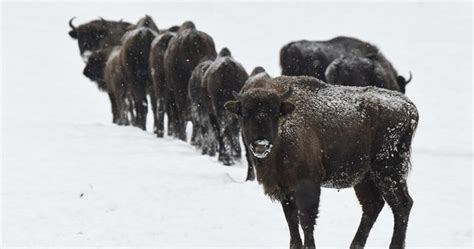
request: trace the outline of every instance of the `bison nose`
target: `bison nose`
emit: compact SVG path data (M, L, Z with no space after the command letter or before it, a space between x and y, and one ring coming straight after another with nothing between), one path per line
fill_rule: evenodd
M265 158L271 152L272 146L272 145L268 140L264 139L262 140L257 140L253 142L249 145L249 147L253 155L257 158Z

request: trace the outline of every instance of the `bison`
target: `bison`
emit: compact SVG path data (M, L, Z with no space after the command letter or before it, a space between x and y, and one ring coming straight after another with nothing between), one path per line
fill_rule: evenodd
M123 36L122 41L120 57L121 63L127 86L129 90L132 101L133 111L133 117L132 124L146 131L146 118L148 110L148 106L147 95L150 95L153 110L156 110L156 102L155 95L152 88L153 87L150 70L149 60L151 47L151 43L158 34L156 31L156 26L153 21L149 16L145 16L134 27L134 29L129 31Z
M399 76L397 72L391 64L375 45L354 38L341 36L325 41L310 41L304 40L292 42L284 46L280 51L280 64L282 68L282 75L291 76L301 76L303 75L315 77L326 82L329 80L326 77L325 73L331 63L342 56L347 58L354 57L368 57L375 55L379 64L379 70L384 71L378 74L382 74L394 80L389 85L396 84L400 86L390 86L396 90L401 91L409 81L405 81L404 76ZM357 72L352 73L357 75Z
M115 46L113 47L109 47L92 52L88 59L85 67L83 71L83 75L90 79L91 81L95 82L100 90L106 92L107 90L104 73L106 64L112 51L117 47Z
M405 93L406 86L411 80L411 73L409 79L407 80L402 76L397 76L391 72L393 70L385 70L383 65L379 59L385 60L381 54L374 54L363 57L356 56L354 57L347 57L343 56L335 60L330 64L325 72L325 76L327 83L338 85L355 86L368 86L370 85L391 90L399 91Z
M120 125L130 125L130 114L133 112L130 112L131 107L130 105L131 99L129 94L128 85L125 74L125 70L121 62L121 46L116 46L112 51L106 63L104 71L104 79L111 104L112 111L113 117L113 123Z
M170 109L167 105L169 92L167 88L165 79L164 62L164 55L171 39L177 35L173 32L164 32L153 40L151 47L150 58L150 69L153 85L154 93L156 97L156 110L154 110L154 133L159 137L163 137L164 133L164 114ZM171 129L171 123L168 118L168 134L170 135Z
M186 123L189 119L188 88L189 79L193 70L204 57L216 57L216 52L213 39L206 33L197 30L193 22L187 21L181 25L176 37L172 38L165 53L164 62L165 75L167 87L170 92L169 99L169 116L172 122L174 135L182 140L186 140Z
M201 150L203 154L207 154L211 156L214 156L218 147L216 129L211 121L211 116L212 108L207 90L207 85L203 78L215 58L211 57L204 57L200 63L196 66L191 75L188 88L188 95L190 107L190 112L193 128L191 140L191 144Z
M69 24L72 30L69 33L70 37L78 41L79 50L81 56L86 57L93 51L109 47L120 45L122 36L126 33L127 29L131 24L127 22L119 21L108 21L102 18L98 20L94 20L76 27L73 24L74 17L70 19Z
M353 187L362 207L363 213L358 229L350 248L363 248L372 227L385 202L392 208L395 221L390 248L404 248L408 220L413 201L408 192L407 177L410 167L410 146L418 121L418 112L413 103L401 93L374 87L357 87L329 85L313 77L304 76L294 77L283 76L272 78L266 74L262 73L249 78L239 94L236 93L237 100L226 102L225 107L239 117L244 142L249 148L256 170L258 182L263 185L264 191L270 198L281 202L290 232L290 248L302 248L302 243L298 227L299 223L304 233L304 248L315 248L313 232L318 210L321 187L335 188L339 189Z
M238 119L224 108L224 104L229 100L233 100L232 92L240 90L249 76L242 65L233 58L228 48L223 48L219 53L217 58L210 65L205 74L203 80L206 88L206 92L209 97L210 105L210 119L216 132L219 146L219 153L218 160L225 165L230 165L234 164L234 159L241 159L241 150L239 136Z

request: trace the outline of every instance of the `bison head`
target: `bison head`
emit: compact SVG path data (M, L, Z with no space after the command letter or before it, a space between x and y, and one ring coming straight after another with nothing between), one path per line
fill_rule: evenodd
M108 33L107 21L103 19L98 20L87 23L79 26L80 27L76 27L72 24L73 18L69 21L69 26L73 29L69 33L72 39L77 39L81 56L88 54L85 52L90 52L99 49L103 46L102 42Z
M288 97L293 93L291 87L284 93L279 95L278 91L261 88L255 88L245 92L241 95L234 92L235 101L229 101L225 104L225 108L231 112L239 116L241 130L246 144L254 157L261 159L266 158L271 151L273 145L277 142L279 122L280 117L290 114L294 110L295 106L291 103L286 101Z
M86 77L93 81L97 81L103 79L103 75L107 59L107 55L101 50L92 53L87 61L86 67L84 68L83 73Z

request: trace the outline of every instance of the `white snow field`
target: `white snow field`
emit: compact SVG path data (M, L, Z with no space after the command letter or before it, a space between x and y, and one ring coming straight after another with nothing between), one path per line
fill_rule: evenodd
M221 166L215 158L202 156L188 144L171 138L158 139L151 132L151 121L147 132L131 127L120 127L112 124L108 97L81 74L84 64L79 55L77 43L68 36L70 18L76 16L75 25L102 16L107 19L123 19L134 22L145 14L152 15L159 27L165 28L189 19L214 38L218 50L226 45L249 72L259 64L274 76L279 75L279 49L287 42L300 39L323 40L339 35L354 36L377 44L403 76L413 72L413 81L407 86L407 94L419 108L420 122L413 146L413 165L409 180L409 190L415 202L410 218L406 248L472 248L472 110L472 4L407 3L119 3L2 3L1 17L2 107L1 248L27 247L40 248L52 247L207 248L287 248L289 241L287 226L279 203L271 202L257 183L237 183L231 179L245 179L246 161L234 167ZM360 220L361 209L352 189L324 189L321 198L320 212L314 237L319 248L348 248ZM393 220L390 208L386 205L370 235L367 248L388 248L392 232Z

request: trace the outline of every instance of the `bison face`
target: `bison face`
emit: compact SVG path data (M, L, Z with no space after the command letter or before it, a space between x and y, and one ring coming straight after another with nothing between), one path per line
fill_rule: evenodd
M86 77L93 81L98 81L103 79L105 77L103 77L106 61L106 55L101 51L97 52L95 52L91 54L91 55L87 61L86 67L84 68L83 73Z
M72 31L70 32L71 37L77 37L80 52L81 56L87 55L87 52L91 52L95 50L100 49L102 46L102 42L104 39L107 33L107 31L98 29L82 30L79 28L78 30ZM72 35L71 32L72 32L74 33Z
M266 158L271 152L273 146L278 139L278 134L279 118L292 112L295 106L285 100L291 95L291 87L286 93L281 96L274 91L263 90L259 89L249 91L240 96L236 96L237 101L228 101L225 105L226 109L233 113L237 114L239 118L241 130L246 144L255 158L262 159Z
M83 56L89 52L89 53L93 51L104 47L104 40L108 33L107 25L107 21L102 19L97 21L93 21L89 23L78 26L80 27L76 27L72 24L73 18L69 22L69 26L73 29L69 33L70 37L74 39L78 40L78 43L81 56Z

